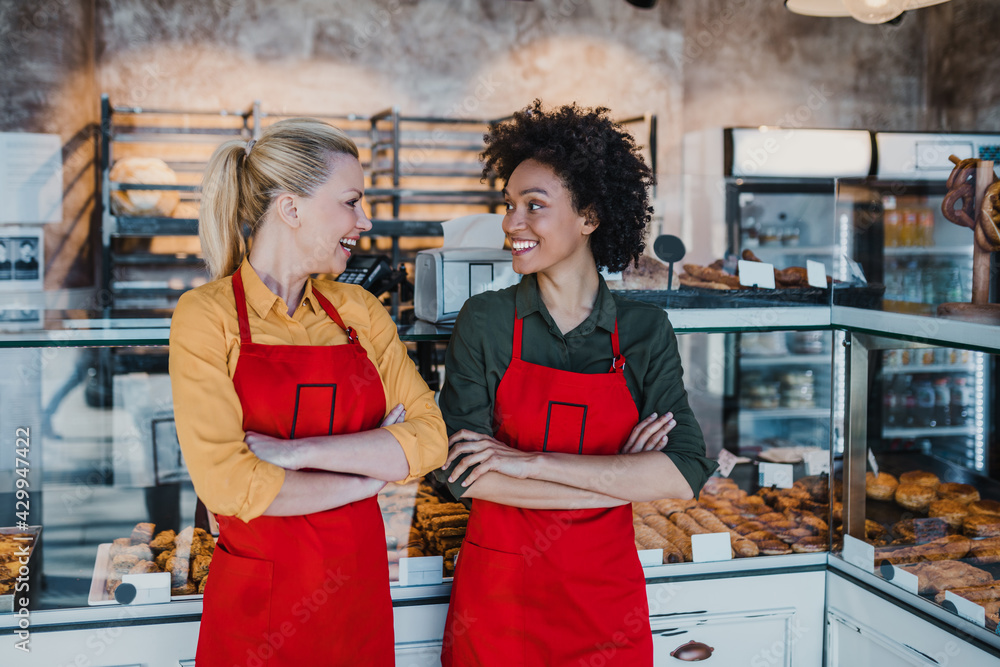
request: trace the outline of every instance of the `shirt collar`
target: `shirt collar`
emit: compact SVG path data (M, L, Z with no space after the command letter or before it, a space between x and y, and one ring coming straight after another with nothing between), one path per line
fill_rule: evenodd
M614 331L617 314L616 304L603 276L599 274L599 285L593 311L575 331L582 335L588 335L597 326L609 332ZM531 313L539 312L552 329L555 325L541 298L535 273L524 276L518 285L515 297L515 303L518 317L522 319Z
M244 258L240 268L247 302L260 318L264 319L274 308L276 303L283 301L266 286L249 262L248 258ZM310 277L306 284L302 302L310 305L314 312L320 307L314 293L312 285L313 281Z

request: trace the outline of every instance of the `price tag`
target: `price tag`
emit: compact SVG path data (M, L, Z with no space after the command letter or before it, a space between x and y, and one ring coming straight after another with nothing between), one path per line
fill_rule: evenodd
M897 566L884 560L880 567L880 571L884 579L888 580L897 586L915 595L919 595L919 580L916 575L903 568Z
M767 463L759 463L759 475L758 486L763 487L792 488L794 480L793 473L793 465L789 464Z
M729 533L710 533L708 534L696 534L691 536L693 562L706 562L728 560L732 559L731 537Z
M740 284L746 286L757 286L761 288L771 289L775 289L774 265L762 262L753 262L745 260L739 260L738 265Z
M663 549L643 549L637 551L642 568L663 565Z
M719 472L722 477L728 477L739 460L739 457L738 457L728 450L722 449L718 457L717 461L719 465Z
M824 263L811 260L807 260L806 264L807 274L807 281L810 286L820 288L827 288L827 272Z
M985 608L975 603L955 594L951 591L945 591L945 601L942 606L952 611L961 617L981 627L985 627Z
M871 449L872 448L868 448L868 463L874 475L877 477L879 473L879 466Z
M874 574L875 546L846 534L844 538L843 557L845 561L870 573Z
M867 280L865 276L864 272L859 263L843 254L842 256L846 261L846 262L852 277L862 284L867 284Z
M399 586L431 585L443 583L443 557L439 556L415 557L403 557L399 559Z
M806 468L806 474L810 476L824 474L829 474L830 470L830 456L828 451L822 450L818 451L809 451L803 452L803 458Z

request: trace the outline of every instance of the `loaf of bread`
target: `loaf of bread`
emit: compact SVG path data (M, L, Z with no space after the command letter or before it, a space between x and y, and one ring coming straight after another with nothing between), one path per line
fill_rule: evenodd
M148 216L169 217L181 199L177 190L111 190L110 199L113 212L117 215L126 216ZM109 176L111 181L116 183L137 184L173 185L177 183L176 173L164 162L158 158L128 157L117 161L111 168Z

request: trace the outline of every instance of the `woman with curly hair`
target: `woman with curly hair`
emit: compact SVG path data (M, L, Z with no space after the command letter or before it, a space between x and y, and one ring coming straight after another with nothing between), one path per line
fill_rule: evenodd
M620 271L640 256L650 215L648 190L654 180L631 137L608 117L606 108L584 109L572 104L546 112L537 101L487 133L484 174L494 171L505 183L506 214L501 224L511 247L513 269L524 276L517 286L470 298L458 317L446 358L446 377L440 403L450 435L450 453L443 470L454 495L472 499L471 514L454 581L443 650L443 665L587 665L652 665L653 653L644 578L634 544L631 501L694 497L716 465L706 458L702 433L687 402L676 338L663 309L611 294L599 270Z

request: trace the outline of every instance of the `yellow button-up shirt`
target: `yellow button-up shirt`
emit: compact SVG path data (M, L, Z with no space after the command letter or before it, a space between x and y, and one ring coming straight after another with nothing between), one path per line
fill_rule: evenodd
M232 381L240 354L240 334L231 278L221 279L187 292L179 299L171 324L169 361L176 425L180 445L197 494L211 512L248 521L263 514L279 492L284 480L284 469L259 459L244 443L243 411ZM346 333L326 314L313 292L318 289L333 304L346 324L356 330L359 340L378 371L385 392L387 412L400 402L406 409L406 421L385 428L398 440L409 463L409 481L443 464L447 453L447 438L443 419L430 390L413 364L390 316L374 296L358 286L312 279L307 282L302 302L291 317L286 304L262 282L246 259L241 271L245 289L252 342L268 345L335 345L348 343Z

